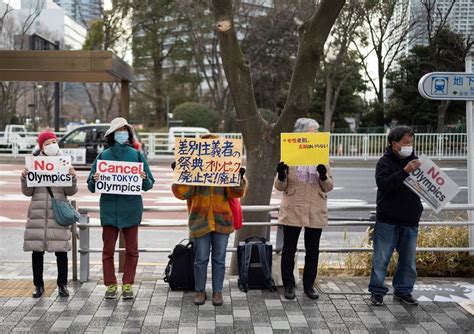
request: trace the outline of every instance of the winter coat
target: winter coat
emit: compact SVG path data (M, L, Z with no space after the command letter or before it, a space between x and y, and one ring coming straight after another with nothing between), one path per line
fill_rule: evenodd
M56 222L52 206L52 201L46 187L27 187L27 181L25 177L21 177L21 183L22 193L27 196L31 197L31 202L28 211L28 215L24 237L24 243L23 247L24 251L51 252L66 252L71 249L70 240L71 235L70 231L70 227L63 227ZM54 197L59 200L67 200L67 196L72 196L78 192L76 176L72 178L72 186L68 187L51 187Z
M274 187L279 191L283 191L283 198L280 207L278 220L281 225L314 228L325 228L328 224L327 201L327 193L333 189L333 180L329 165L326 165L327 173L327 179L324 181L318 180L318 184L306 183L300 182L297 176L297 167L289 167L288 174L285 180L281 181L276 177L274 183Z
M172 191L177 199L187 200L187 204L189 213L189 224L190 236L194 238L203 236L211 232L215 232L229 234L234 231L232 213L228 199L231 198L238 198L243 197L246 187L246 180L241 177L241 184L236 187L220 187L198 186L192 186L177 184L172 184Z
M404 169L408 162L418 158L413 154L409 157L402 159L394 153L391 147L387 147L384 155L379 159L376 169L377 199L376 218L378 222L395 225L418 226L423 209L420 198L407 187L403 183L409 174Z
M128 195L110 194L102 193L100 197L100 218L102 226L113 226L121 229L138 225L141 223L143 212L143 201L141 195ZM153 177L147 161L142 154L127 144L121 144L115 143L112 147L107 149L98 155L92 166L87 182L88 188L92 193L95 193L95 184L93 177L97 170L97 160L103 160L129 162L139 162L143 163L143 171L147 174L147 178L142 183L142 190L147 191L151 189L155 181Z

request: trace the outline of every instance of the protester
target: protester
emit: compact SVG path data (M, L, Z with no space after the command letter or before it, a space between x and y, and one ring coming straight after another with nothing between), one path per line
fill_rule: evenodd
M312 299L318 299L319 295L315 291L313 287L316 278L319 256L319 246L322 229L328 225L327 202L327 193L333 189L333 181L329 165L288 167L284 162L280 162L277 167L277 175L273 186L284 193L279 212L279 223L283 225L284 239L281 262L282 278L285 289L284 295L286 299L295 299L295 279L293 275L297 245L301 229L305 228L304 238L306 251L303 278L303 286L305 294ZM319 125L314 119L301 118L295 123L294 132L317 132Z
M42 296L44 292L43 270L44 256L44 252L55 252L58 272L57 281L59 295L62 297L68 297L69 293L67 285L68 281L68 261L67 252L71 249L70 238L70 228L62 226L56 222L52 206L52 200L48 191L47 187L27 187L27 178L28 170L26 167L21 174L21 181L22 191L24 195L31 197L31 202L29 207L25 233L24 234L24 251L32 251L32 258L33 278L35 289L32 295L33 298L38 298ZM58 156L60 152L57 139L55 133L48 130L39 133L38 140L39 150L33 154L39 156ZM50 187L55 198L59 200L67 200L67 196L71 196L77 193L77 182L75 169L71 167L68 172L72 177L72 185L69 187Z
M416 305L417 301L411 295L417 277L416 266L416 246L419 220L423 209L420 198L407 187L403 183L410 173L419 167L420 163L414 153L413 148L414 133L411 128L404 126L398 126L390 131L388 135L388 146L384 154L377 163L375 176L377 187L377 206L376 221L373 240L374 248L369 289L371 293L371 302L375 305L383 305L383 298L389 290L384 284L388 264L395 248L399 255L397 267L393 278L394 298L407 304Z
M122 292L122 299L134 299L133 287L139 255L138 250L138 226L141 222L143 211L143 201L141 195L127 195L102 193L100 199L100 216L102 228L103 251L102 256L104 283L107 287L105 298L114 300L117 296L117 279L115 274L114 259L115 247L118 235L122 231L125 241L125 256ZM100 179L100 174L97 170L97 160L103 160L129 162L139 162L143 163L144 170L141 174L143 191L151 190L155 181L145 157L138 151L133 148L133 129L124 118L118 117L113 120L105 135L109 148L99 154L92 167L87 182L90 192L96 192L96 182Z
M172 184L172 191L176 198L187 201L189 217L189 227L190 235L194 240L196 254L194 266L195 286L196 294L194 303L197 305L203 305L207 298L205 290L207 275L207 269L210 253L212 258L212 305L219 306L223 304L222 290L225 272L225 261L229 235L234 231L232 211L228 201L229 198L239 198L243 197L246 189L246 181L244 177L245 172L245 168L240 168L241 181L239 186L232 187L193 186L178 184ZM212 135L203 135L202 139L211 138L219 138ZM171 167L174 169L176 164L174 162Z

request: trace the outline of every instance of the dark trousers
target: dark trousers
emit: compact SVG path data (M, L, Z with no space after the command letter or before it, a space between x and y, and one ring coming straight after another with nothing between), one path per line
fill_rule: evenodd
M103 226L102 234L103 244L103 250L102 257L104 280L104 284L107 286L117 284L117 279L115 273L114 260L115 246L120 231L121 230L113 226ZM124 284L134 284L134 282L139 255L138 248L138 225L131 227L122 229L125 243L125 251L124 272L122 282Z
M33 251L32 254L33 279L35 287L44 286L43 275L44 252L39 252ZM67 285L68 277L68 261L67 252L55 252L56 258L58 274L57 281L58 286L61 285Z
M303 277L303 285L305 289L313 288L312 287L316 278L319 256L319 246L322 229L309 228L305 227L304 236L306 253ZM293 273L295 262L294 260L299 237L302 227L284 226L284 242L282 252L281 269L282 267L282 278L284 286L295 286L295 281Z

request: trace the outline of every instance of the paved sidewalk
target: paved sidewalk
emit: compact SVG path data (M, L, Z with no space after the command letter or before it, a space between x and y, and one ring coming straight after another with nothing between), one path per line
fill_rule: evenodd
M301 287L297 291L297 300L285 301L281 287L277 292L254 290L246 294L238 290L236 277L226 279L224 289L224 306L215 308L209 301L202 307L193 305L194 293L172 292L162 280L163 267L139 265L137 281L134 287L136 299L132 301L102 299L106 288L102 285L100 266L96 265L92 267L91 281L83 284L70 282L71 297L59 298L56 291L38 300L28 297L0 297L0 333L20 332L41 333L51 332L70 333L118 333L122 332L165 333L311 333L474 333L474 317L454 302L421 302L418 307L404 305L394 301L391 296L386 297L386 306L373 307L364 292L367 278L338 278L324 277L318 278L318 288L322 293L319 302L308 299L303 293ZM0 293L6 282L14 283L18 280L31 280L29 263L0 263ZM441 291L446 284L466 287L474 281L430 280L418 281L422 289ZM55 282L55 265L48 262L45 266L45 279ZM415 296L427 295L428 291L416 291ZM444 289L453 294L455 289Z

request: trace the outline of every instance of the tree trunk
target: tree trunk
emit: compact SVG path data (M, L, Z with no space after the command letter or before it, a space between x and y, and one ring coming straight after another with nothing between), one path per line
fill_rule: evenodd
M384 81L385 71L384 64L381 60L383 56L381 53L377 54L378 60L379 58L378 65L378 85L377 100L379 105L376 109L376 121L377 125L382 126L385 124L384 113Z
M275 175L275 166L280 157L280 134L291 130L296 119L307 114L311 100L311 93L326 39L345 2L344 0L322 0L312 17L299 28L300 37L297 57L290 85L289 92L283 113L273 128L265 122L257 109L250 68L250 63L242 51L238 42L234 26L232 0L212 0L218 34L219 48L226 77L237 114L238 123L242 133L247 152L247 178L249 183L246 195L242 202L243 205L268 205L270 201L273 179ZM234 245L249 236L267 236L269 229L265 227L256 226L243 228L237 232ZM247 213L243 216L246 222L255 221L266 221L269 213ZM231 264L231 273L236 273L236 258L234 254Z
M327 76L326 79L326 93L325 100L324 121L324 131L329 132L331 131L331 127L333 111L331 107L332 106L333 88L333 83L331 79Z
M445 101L441 101L440 105L438 107L438 119L437 132L439 133L443 133L445 130L445 122L447 109L449 108L450 102L451 101L447 100Z

